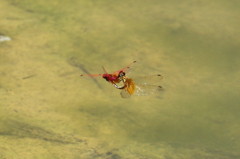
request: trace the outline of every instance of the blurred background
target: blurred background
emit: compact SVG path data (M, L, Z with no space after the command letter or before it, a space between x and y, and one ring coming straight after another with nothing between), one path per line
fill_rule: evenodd
M240 158L240 109L239 105L240 87L240 53L240 1L234 0L187 0L183 1L173 0L159 0L139 1L127 0L120 1L106 0L102 1L88 0L39 0L35 1L27 0L0 0L0 7L0 159L46 159L143 159L233 159ZM85 77L79 77L86 71L93 73L102 73L102 65L111 73L126 66L136 59L137 63L131 74L148 76L152 74L161 74L164 78L160 83L164 90L157 96L134 96L128 99L122 99L119 91L100 77L95 80Z

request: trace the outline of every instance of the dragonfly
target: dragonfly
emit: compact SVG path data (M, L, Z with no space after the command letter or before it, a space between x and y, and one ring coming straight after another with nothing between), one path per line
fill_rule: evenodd
M106 69L102 66L104 73L100 74L82 74L79 76L87 76L95 78L96 77L101 77L118 89L121 90L120 94L122 98L128 98L132 96L132 95L143 96L148 95L155 94L162 90L163 90L162 86L158 85L159 81L163 78L163 76L159 74L154 75L140 76L133 78L129 78L127 75L128 71L132 68L130 67L137 61L133 61L132 63L123 68L112 73L107 73Z

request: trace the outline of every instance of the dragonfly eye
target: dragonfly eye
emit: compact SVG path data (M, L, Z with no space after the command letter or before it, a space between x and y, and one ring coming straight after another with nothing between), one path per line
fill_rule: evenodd
M125 72L121 71L121 73L120 71L118 77L122 77L125 76Z

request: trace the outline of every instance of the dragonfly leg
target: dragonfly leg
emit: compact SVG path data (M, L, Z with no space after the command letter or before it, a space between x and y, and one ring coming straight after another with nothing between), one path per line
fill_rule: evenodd
M113 86L118 89L123 89L127 86L125 84L122 86L117 85L116 83L112 82Z

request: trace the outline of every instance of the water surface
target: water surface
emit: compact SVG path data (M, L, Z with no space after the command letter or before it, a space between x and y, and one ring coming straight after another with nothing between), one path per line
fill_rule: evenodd
M1 0L0 5L0 35L10 37L10 41L0 41L0 158L56 158L141 159L208 159L234 159L240 157L239 99L240 60L239 1L220 0L211 2L204 0L196 1L188 0L180 3L176 0L166 1L159 0L141 1L101 1L87 0L57 1ZM96 81L78 76L84 72L84 68L93 73L102 73L102 64L110 71L118 70L133 61L137 59L138 63L130 75L145 75L160 73L165 77L160 84L165 88L158 98L152 96L146 97L135 97L128 99L122 99L117 90L100 78ZM74 65L70 60L76 61Z

